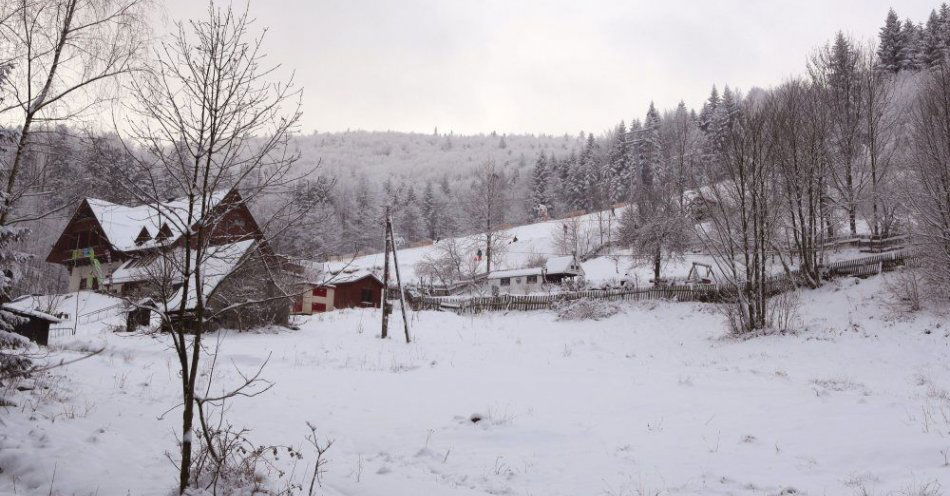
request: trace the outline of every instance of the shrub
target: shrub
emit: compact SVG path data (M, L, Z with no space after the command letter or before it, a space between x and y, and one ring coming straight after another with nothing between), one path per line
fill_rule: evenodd
M561 304L557 308L558 316L558 320L600 320L617 314L620 310L620 305L614 301L591 299L580 299Z

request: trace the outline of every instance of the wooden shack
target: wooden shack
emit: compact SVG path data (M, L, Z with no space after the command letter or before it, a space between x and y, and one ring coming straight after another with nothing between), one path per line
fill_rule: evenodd
M36 343L44 346L48 344L49 338L50 324L60 323L60 319L39 311L14 308L7 305L3 305L2 309L20 318L20 322L14 325L13 332L23 336Z

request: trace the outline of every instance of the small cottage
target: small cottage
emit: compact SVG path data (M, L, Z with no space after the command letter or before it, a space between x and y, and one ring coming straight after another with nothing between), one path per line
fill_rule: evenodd
M308 315L330 311L342 308L376 308L380 306L383 287L383 281L371 271L364 269L352 269L324 275L325 278L304 284L300 294L295 298L291 310L291 314Z
M546 291L568 283L578 282L583 279L584 271L575 257L571 256L549 258L543 266L518 269L491 271L487 277L487 283L493 293L502 294L526 294Z

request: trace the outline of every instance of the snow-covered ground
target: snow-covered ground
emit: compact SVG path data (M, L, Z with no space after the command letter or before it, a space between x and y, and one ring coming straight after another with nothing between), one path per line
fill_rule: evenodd
M390 321L394 339L378 340L379 312L368 310L339 311L303 320L299 331L222 335L224 361L216 382L223 388L239 379L235 367L249 372L270 356L264 374L275 386L260 397L234 400L228 420L251 429L252 441L302 446L308 420L333 440L322 495L759 495L802 494L817 495L910 494L928 485L950 488L950 321L927 312L900 318L886 302L881 276L859 282L844 280L802 295L800 333L739 340L724 337L723 320L709 305L659 302L627 307L619 314L602 321L558 321L553 311L464 316L425 311L412 315L413 344L402 343L400 318ZM173 488L176 473L164 454L174 452L181 411L175 408L178 382L168 336L132 336L116 334L59 344L63 350L105 344L104 354L57 370L47 389L11 393L18 406L2 409L0 494L165 495ZM304 445L305 459L295 467L298 478L312 459ZM74 351L58 351L53 357L75 357ZM290 469L292 461L283 457L278 463Z

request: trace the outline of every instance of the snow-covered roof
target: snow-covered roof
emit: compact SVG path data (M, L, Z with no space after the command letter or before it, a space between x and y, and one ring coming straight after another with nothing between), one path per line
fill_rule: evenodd
M185 232L188 203L187 198L179 198L156 204L149 204L132 207L113 203L100 199L89 198L85 200L92 210L111 245L117 250L128 251L152 247L159 244L155 239L163 225L167 226L171 233L170 241L175 239ZM213 192L209 199L208 210L216 206L227 194L227 189ZM144 228L152 239L144 243L135 243Z
M313 262L309 263L305 263L305 273L304 277L306 283L319 286L333 287L338 284L343 284L355 282L370 277L381 283L383 282L377 273L371 268L357 267L347 267L342 269L328 270L329 265L322 264Z
M546 274L560 274L579 275L583 274L583 270L574 256L567 256L553 257L548 259L545 264Z
M544 267L531 267L515 269L497 270L491 272L487 277L489 279L495 279L527 276L534 275L569 275L573 276L585 274L574 256L561 256L551 258L547 260Z
M47 313L32 309L19 308L8 304L2 304L0 308L15 314L42 319L52 323L58 323L62 321L58 318Z
M6 304L8 307L19 310L34 310L53 315L67 315L72 319L77 311L81 315L96 312L105 308L112 307L122 304L124 300L108 294L85 290L77 292L63 294L35 295L23 295Z
M378 282L382 283L381 278L376 275L373 271L364 269L356 269L358 270L346 271L332 275L327 279L328 283L333 285L350 283L358 281L368 277L375 278Z
M202 258L201 274L203 285L203 295L206 299L229 274L233 272L245 256L257 242L253 240L244 240L238 242L208 247ZM175 249L173 258L168 256L155 258L152 262L143 268L131 268L119 275L127 277L146 275L147 280L149 274L162 274L162 265L168 264L171 268L183 263L184 257L182 249ZM193 308L197 301L198 294L193 275L187 297L186 308ZM167 302L167 308L174 310L180 308L182 295L182 290L178 290ZM132 280L146 280L144 279L127 279L122 282L128 282Z
M518 277L533 275L540 275L544 273L544 267L531 267L529 268L513 269L493 271L487 275L487 279L494 279Z

